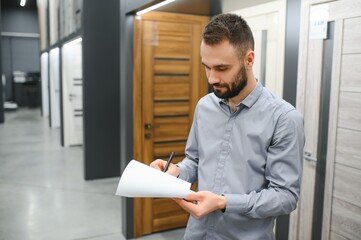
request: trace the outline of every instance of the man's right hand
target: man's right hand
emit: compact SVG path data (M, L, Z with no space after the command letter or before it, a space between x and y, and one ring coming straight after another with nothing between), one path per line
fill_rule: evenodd
M166 161L161 159L158 159L154 161L149 165L152 167L161 171L164 169L167 162ZM166 173L176 177L178 177L180 173L180 170L178 166L172 163L171 163L168 168L168 169Z

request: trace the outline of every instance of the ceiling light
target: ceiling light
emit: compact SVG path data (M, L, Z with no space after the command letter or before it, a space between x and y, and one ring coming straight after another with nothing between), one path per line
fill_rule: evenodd
M141 15L150 11L154 10L170 3L176 1L174 0L168 0L161 2L152 6L137 12L136 11L136 15Z
M21 0L20 2L20 6L23 7L25 6L26 2L26 0Z

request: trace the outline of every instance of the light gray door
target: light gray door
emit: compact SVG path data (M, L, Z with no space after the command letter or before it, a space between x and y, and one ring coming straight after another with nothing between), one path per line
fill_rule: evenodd
M83 107L82 94L83 88L82 65L82 43L80 37L63 46L62 51L62 63L63 105L63 120L64 142L64 146L71 146L83 144Z
M304 168L300 200L297 210L293 213L291 218L289 239L314 239L315 230L318 226L314 224L315 220L322 219L322 239L359 239L361 235L361 149L361 112L359 108L361 101L361 1L353 0L334 1L312 0L303 0L301 6L301 30L297 100L297 108L304 115L306 140L304 162ZM322 120L323 93L324 87L323 83L326 74L330 74L331 84L328 120ZM318 170L322 164L326 165L324 189L315 188L320 179ZM329 25L334 26L332 45L332 55L328 56L326 33L330 33ZM320 141L322 127L328 124L327 139ZM324 163L320 161L322 156L318 148L326 144L326 155ZM328 71L324 70L331 58L332 66ZM314 213L323 213L321 217ZM318 201L324 197L323 203ZM321 207L323 211L318 211Z
M55 48L51 50L50 49L49 58L49 74L50 80L49 78L50 106L50 126L53 128L59 128L60 126L60 71L60 67L59 48Z

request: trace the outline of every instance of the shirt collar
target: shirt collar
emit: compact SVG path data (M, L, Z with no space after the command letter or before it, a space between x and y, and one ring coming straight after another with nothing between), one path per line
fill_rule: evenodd
M237 107L241 105L241 104L249 108L250 108L256 103L262 92L263 88L262 84L258 81L257 82L256 87L252 90L250 94L241 102L238 105L237 103ZM228 105L228 100L226 99L217 98L219 99L219 104L221 105L222 103Z

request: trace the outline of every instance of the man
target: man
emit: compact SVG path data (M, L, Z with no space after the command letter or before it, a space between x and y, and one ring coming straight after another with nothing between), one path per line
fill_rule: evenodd
M258 82L253 73L252 68L254 61L254 42L252 33L248 25L241 17L231 14L220 14L209 22L204 31L201 46L201 58L209 82L213 87L213 92L202 98L197 105L192 126L186 146L186 158L176 165L171 163L167 173L193 183L198 180L198 192L189 194L186 199L174 199L178 204L191 214L186 228L185 239L275 239L273 231L275 217L289 213L295 209L299 197L304 140L303 119L293 106L271 93ZM162 170L166 162L159 159L151 163L152 167Z

